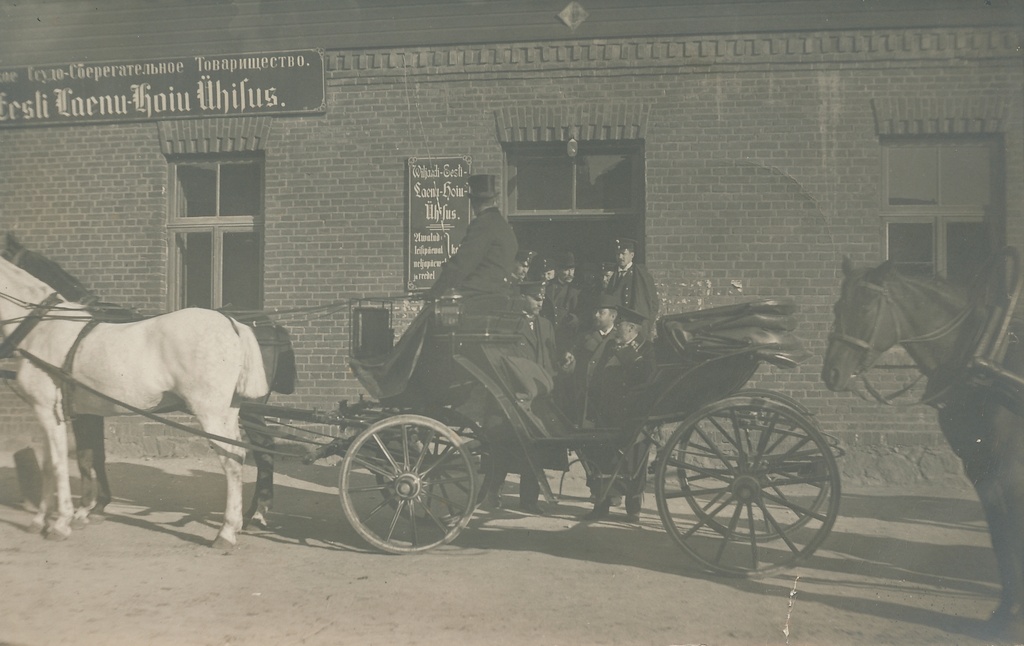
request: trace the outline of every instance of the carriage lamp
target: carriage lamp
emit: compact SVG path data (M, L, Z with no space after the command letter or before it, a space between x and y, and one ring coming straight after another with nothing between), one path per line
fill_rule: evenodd
M571 158L575 158L578 152L578 143L574 136L568 140L566 144L566 151L567 155Z
M449 290L435 301L435 322L442 328L450 329L459 326L461 315L461 300L462 296L453 290Z

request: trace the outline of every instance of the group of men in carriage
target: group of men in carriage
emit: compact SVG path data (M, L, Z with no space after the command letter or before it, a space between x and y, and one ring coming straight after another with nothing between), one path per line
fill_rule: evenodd
M635 413L636 392L652 377L655 366L651 335L660 304L654 280L646 268L635 262L636 241L622 237L616 240L617 262L602 263L600 281L580 287L575 286L575 258L571 252L560 253L547 263L531 250L519 249L515 233L498 206L499 192L495 175L476 175L469 177L469 191L474 217L457 252L446 264L427 294L428 299L440 298L453 291L459 292L465 312L520 311L520 329L536 365L552 379L555 399L571 423L579 427L623 428ZM613 492L625 495L627 521L638 522L646 473L647 447L637 444L627 449L628 473L636 474L610 493L597 475L590 481L596 507L583 518L594 521L609 515ZM517 469L515 456L499 456L481 496L484 508L501 507L500 490L506 471ZM520 508L531 513L543 513L538 503L539 487L530 469L521 467ZM589 450L587 462L601 472L611 471L618 449ZM553 468L566 468L566 451L562 449L554 453L539 450L534 462Z

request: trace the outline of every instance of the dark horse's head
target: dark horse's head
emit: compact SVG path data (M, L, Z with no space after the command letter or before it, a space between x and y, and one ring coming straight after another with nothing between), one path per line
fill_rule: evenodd
M848 390L850 381L869 369L883 352L891 348L899 342L898 330L887 284L897 273L891 261L887 261L877 267L869 269L854 269L849 259L844 259L842 267L844 275L839 299L834 306L834 323L825 355L822 378L827 387L833 391Z
M98 301L98 296L69 274L57 263L36 252L27 249L19 243L13 234L9 232L5 236L4 247L0 251L0 256L51 286L63 297L69 301L82 303L88 305Z

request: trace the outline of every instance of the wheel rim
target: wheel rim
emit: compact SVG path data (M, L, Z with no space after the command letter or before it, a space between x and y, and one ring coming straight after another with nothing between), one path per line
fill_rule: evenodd
M351 443L342 462L339 480L339 491L342 507L346 517L360 536L373 546L386 552L403 553L424 551L453 540L470 521L476 501L478 457L468 448L469 444L454 431L436 420L416 415L402 415L383 420L366 429Z
M840 491L838 468L828 443L810 417L779 399L756 396L734 396L709 405L683 422L667 441L656 468L656 497L665 529L684 551L703 566L717 573L741 576L760 575L795 563L810 556L828 536L838 514Z

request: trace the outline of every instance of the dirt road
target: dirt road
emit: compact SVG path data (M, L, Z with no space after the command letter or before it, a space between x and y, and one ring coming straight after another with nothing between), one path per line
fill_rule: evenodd
M232 553L210 549L223 507L223 477L215 459L119 460L109 466L116 499L108 519L56 544L24 532L31 516L22 509L13 459L7 452L0 462L0 644L24 646L59 644L287 645L294 644L462 644L825 645L988 645L981 622L996 605L996 571L979 505L966 484L897 490L875 487L846 487L839 521L822 549L803 566L759 581L733 580L705 574L689 562L662 529L650 494L640 528L615 520L585 526L574 519L589 508L584 487L575 474L566 481L563 501L541 518L510 511L478 515L453 544L421 555L389 556L369 551L343 519L337 497L337 468L284 463L278 478L273 531L246 532ZM255 472L246 468L247 497Z

